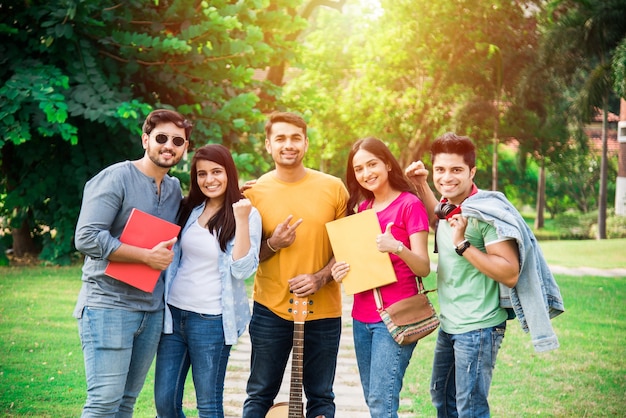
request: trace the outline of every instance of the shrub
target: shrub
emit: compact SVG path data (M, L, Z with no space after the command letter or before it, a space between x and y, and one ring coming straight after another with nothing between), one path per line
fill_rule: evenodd
M555 226L558 232L559 239L596 239L598 229L597 222L598 212L581 213L576 211L571 210L555 216ZM626 217L615 215L614 209L607 210L606 229L606 234L608 239L626 238Z
M589 239L590 237L591 227L594 221L590 219L589 214L582 214L579 212L573 210L569 210L555 216L555 227L558 232L560 239Z
M622 238L626 238L626 216L621 216L613 215L607 219L607 238L611 239Z

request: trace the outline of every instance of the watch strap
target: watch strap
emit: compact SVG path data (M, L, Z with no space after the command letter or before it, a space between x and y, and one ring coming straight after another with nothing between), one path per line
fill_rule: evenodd
M470 244L468 240L464 240L459 244L458 244L455 248L456 253L460 256L463 256L463 254L470 246Z

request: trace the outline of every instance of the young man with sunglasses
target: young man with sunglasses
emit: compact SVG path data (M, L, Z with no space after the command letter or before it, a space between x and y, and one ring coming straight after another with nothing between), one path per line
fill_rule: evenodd
M193 125L177 112L161 109L150 113L143 124L142 143L145 153L141 159L116 163L103 170L85 184L82 205L75 233L75 246L85 257L82 273L82 285L74 313L77 319L84 357L87 386L87 397L81 417L132 417L135 401L140 392L156 352L162 329L164 306L163 297L164 285L161 277L152 293L145 292L108 276L104 272L109 261L143 263L157 270L165 270L172 260L174 254L170 249L177 238L162 242L149 250L121 243L119 238L133 208L175 223L182 195L179 180L168 175L168 171L180 161L188 146Z

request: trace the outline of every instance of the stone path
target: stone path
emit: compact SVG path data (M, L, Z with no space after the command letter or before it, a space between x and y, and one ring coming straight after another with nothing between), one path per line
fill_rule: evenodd
M558 266L550 266L550 270L551 270L553 274L562 274L572 276L590 276L613 277L626 277L626 268L601 269L588 267L584 267L570 268Z

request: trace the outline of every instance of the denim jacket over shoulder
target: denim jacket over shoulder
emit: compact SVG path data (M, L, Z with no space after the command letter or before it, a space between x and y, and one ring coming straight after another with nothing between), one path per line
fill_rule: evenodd
M513 310L525 332L529 332L536 352L542 352L559 348L559 342L549 320L564 312L564 307L559 288L538 244L534 235L519 212L506 198L501 192L481 191L466 199L462 205L462 212L464 216L477 218L482 221L494 225L500 237L513 238L518 244L520 259L520 272L517 285L511 289L500 283L500 296L501 306L509 311Z
M259 262L259 252L262 232L261 227L261 218L257 209L253 207L249 216L250 241L251 245L247 255L233 262L232 255L234 244L234 238L229 241L225 252L220 252L219 259L219 270L222 288L222 318L226 345L234 345L245 330L251 317L249 302L246 289L245 280L256 272ZM165 300L167 301L172 284L176 276L179 267L182 254L179 239L174 246L174 259L166 271L165 278ZM204 207L204 203L193 209L182 231L181 237L188 229L202 214ZM173 333L173 325L171 313L166 303L163 333Z

